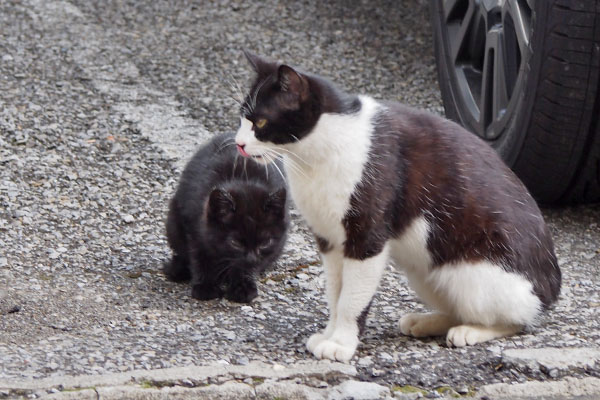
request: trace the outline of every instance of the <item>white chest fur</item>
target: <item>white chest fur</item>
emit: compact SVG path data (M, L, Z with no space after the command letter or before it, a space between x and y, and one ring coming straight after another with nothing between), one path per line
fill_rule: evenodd
M298 156L289 155L284 158L291 194L296 205L315 233L335 245L341 245L346 239L342 221L350 206L350 198L362 177L371 144L373 128L373 117L379 107L376 101L366 96L360 96L362 107L358 113L349 115L335 114L323 114L312 132L300 141L289 146L289 150Z

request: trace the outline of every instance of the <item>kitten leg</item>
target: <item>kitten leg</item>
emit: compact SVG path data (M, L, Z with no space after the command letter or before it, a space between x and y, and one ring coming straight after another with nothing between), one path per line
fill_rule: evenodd
M313 334L307 342L307 346L308 350L314 353L314 349L324 340L328 339L332 334L335 329L335 325L337 316L337 306L342 284L342 271L343 255L341 250L333 249L326 253L321 254L325 273L326 295L330 315L328 323L324 331L320 333Z
M344 362L348 362L352 357L359 343L358 335L359 331L358 321L362 313L369 305L376 290L387 263L389 250L386 245L381 253L368 259L360 260L344 258L343 263L343 277L341 290L337 305L337 316L334 330L330 337L324 340L315 347L313 353L318 358L325 358Z
M223 293L222 289L214 282L200 282L198 283L192 283L192 288L191 295L194 299L201 300L209 300L222 297Z
M473 345L502 337L511 336L519 332L522 328L518 326L504 325L497 325L488 327L480 325L460 325L454 327L449 330L446 339L448 347L463 347L467 345Z
M191 286L192 286L191 295L194 299L203 300L210 300L215 298L219 298L223 296L223 292L220 281L216 281L214 276L216 272L212 271L208 268L205 268L205 261L200 250L196 250L191 256L190 269L192 275Z
M446 314L438 313L410 313L401 317L399 326L402 333L408 336L419 337L442 336L447 334L449 329L459 324L459 322Z
M170 262L165 262L163 267L163 271L168 279L174 282L182 282L190 280L191 274L188 266L189 260L185 257L178 254L174 254Z
M231 277L225 294L225 298L231 301L241 303L250 303L258 294L257 287L253 277L251 276L237 276L235 277Z

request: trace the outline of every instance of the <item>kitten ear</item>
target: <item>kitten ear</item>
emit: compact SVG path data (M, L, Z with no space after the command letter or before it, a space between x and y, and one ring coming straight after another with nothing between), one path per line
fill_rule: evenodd
M264 206L265 210L275 212L280 212L285 209L286 203L287 192L285 188L282 188L269 194Z
M224 218L232 214L235 210L235 201L229 192L225 190L218 188L214 188L209 197L208 206L210 215L217 216L220 218Z
M242 51L254 70L260 75L269 72L273 71L275 63L264 58L256 54L250 52L244 49Z
M292 67L285 65L281 65L278 69L278 80L282 91L292 93L298 96L302 99L306 99L308 92L308 83L305 77L304 77L294 69Z

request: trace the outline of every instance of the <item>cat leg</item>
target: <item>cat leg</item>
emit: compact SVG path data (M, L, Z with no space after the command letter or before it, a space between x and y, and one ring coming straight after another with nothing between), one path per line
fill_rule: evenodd
M421 337L442 336L448 333L449 329L459 324L457 320L446 314L440 313L410 313L401 317L399 325L402 334L415 337Z
M169 262L165 262L163 269L164 273L168 279L174 282L184 282L190 280L191 274L188 266L189 260L185 257L178 254L174 254L172 258Z
M194 299L201 300L209 300L222 297L223 295L223 290L216 283L212 282L201 282L193 283L192 281L192 288L191 295Z
M223 291L221 287L221 281L217 281L215 274L218 274L218 271L214 271L207 267L207 263L203 258L201 250L199 248L191 254L190 270L192 275L191 286L192 286L191 295L194 299L201 300L209 300L222 297L223 295Z
M334 329L330 336L317 345L312 352L319 359L325 358L345 362L351 359L359 343L359 320L369 305L377 289L379 282L387 264L389 249L386 245L382 252L373 257L362 260L343 258L343 273L342 286L337 305L337 314Z
M495 339L514 335L521 331L522 327L518 326L494 325L496 326L468 325L460 325L449 329L447 334L446 341L448 347L463 347L467 345L473 345Z
M341 250L333 249L321 255L325 273L326 296L330 315L327 325L324 331L320 333L313 334L307 342L307 346L308 350L314 353L314 349L323 341L329 338L335 329L337 314L337 307L342 285L342 275L343 255Z
M231 301L241 303L250 303L258 294L257 287L253 277L242 275L240 272L239 276L231 276L225 294L225 298Z

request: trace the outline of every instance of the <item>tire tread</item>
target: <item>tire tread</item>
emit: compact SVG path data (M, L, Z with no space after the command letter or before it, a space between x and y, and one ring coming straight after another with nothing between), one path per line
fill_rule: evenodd
M537 90L537 94L528 131L521 153L513 168L539 201L546 203L572 203L600 201L600 129L598 122L600 111L600 95L598 59L600 55L600 43L595 35L600 28L600 0L588 1L555 0L549 9L544 34L543 63Z

